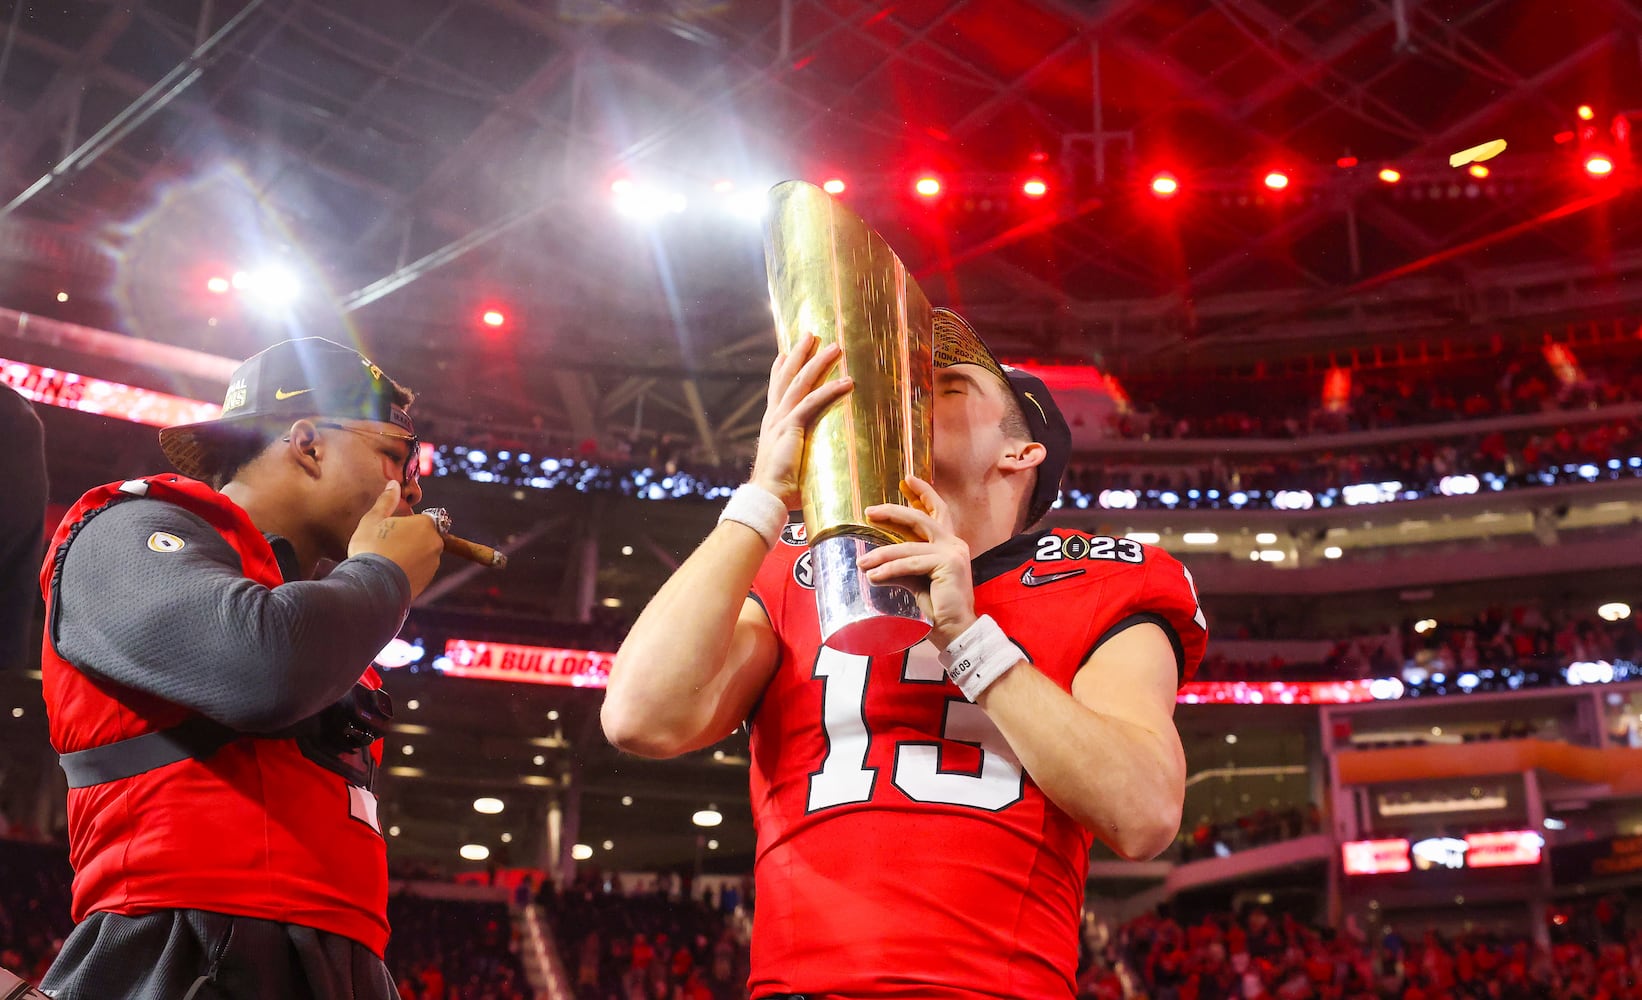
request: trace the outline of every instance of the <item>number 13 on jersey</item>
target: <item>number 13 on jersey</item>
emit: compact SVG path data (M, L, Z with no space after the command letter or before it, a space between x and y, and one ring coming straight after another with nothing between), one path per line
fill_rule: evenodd
M900 740L895 743L891 783L911 801L962 806L996 812L1018 802L1024 795L1024 776L1017 757L982 708L959 697L946 696L939 738ZM946 685L946 676L931 645L925 641L902 658L899 677L872 676L869 658L822 647L812 675L823 687L821 724L827 748L821 767L810 775L807 812L870 801L875 793L879 768L867 766L875 719L868 719L868 686L885 684ZM973 770L942 769L944 744L966 744L980 749L980 766Z

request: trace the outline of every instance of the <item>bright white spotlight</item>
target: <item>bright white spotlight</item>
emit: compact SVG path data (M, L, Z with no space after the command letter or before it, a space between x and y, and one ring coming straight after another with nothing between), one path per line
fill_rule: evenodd
M1396 677L1384 677L1372 679L1369 683L1369 695L1377 700L1395 700L1403 696L1405 689L1403 682Z
M722 814L715 808L709 808L695 812L692 817L692 822L699 827L715 827L721 824L723 820Z
M1306 491L1296 490L1286 490L1277 492L1273 498L1272 505L1274 509L1289 510L1304 510L1309 509L1313 506L1314 500L1312 494Z
M479 813L489 815L499 814L504 811L505 806L501 799L491 797L482 797L474 800L473 805L474 810Z
M390 669L400 668L421 660L426 650L397 637L387 644L377 655L374 661L378 666Z
M1342 557L1343 553L1343 549L1338 546L1327 546L1323 551L1324 557L1328 559L1337 559Z
M462 858L469 861L483 861L489 858L490 852L486 846L477 844L466 844L460 848L459 853Z
M300 279L292 269L283 264L273 263L248 273L242 272L236 273L232 281L234 287L239 288L248 298L265 307L274 308L290 306L302 295L302 285Z
M1108 509L1134 509L1138 503L1138 496L1133 490L1104 490L1099 494L1098 501L1101 507Z
M1256 534L1255 539L1256 543L1260 545L1271 545L1277 543L1277 534L1269 532L1261 532Z
M767 211L768 201L763 191L759 190L732 192L726 195L724 203L727 211L735 217L751 221L761 221Z
M1131 531L1124 536L1131 540L1145 544L1158 544L1160 541L1160 535L1154 532L1138 531Z
M590 845L578 843L573 845L571 855L574 860L581 861L585 861L591 859L593 855L593 849Z
M1181 536L1183 541L1187 544L1198 545L1211 545L1218 542L1218 535L1213 532L1186 532Z
M1630 617L1632 610L1628 604L1621 602L1611 602L1600 606L1597 610L1598 617L1611 622L1624 620Z
M629 181L618 191L613 184L614 205L617 212L627 217L642 220L656 219L666 215L683 213L687 206L687 200L684 195Z

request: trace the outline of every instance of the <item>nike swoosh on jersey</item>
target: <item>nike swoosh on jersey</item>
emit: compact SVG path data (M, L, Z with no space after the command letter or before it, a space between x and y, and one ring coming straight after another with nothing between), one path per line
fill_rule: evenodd
M276 400L281 401L312 391L310 388L291 391L286 391L282 389L277 389L275 395Z
M1039 586L1082 575L1087 571L1082 568L1039 575L1035 574L1034 567L1028 566L1021 576L1021 583L1026 586L1031 587Z

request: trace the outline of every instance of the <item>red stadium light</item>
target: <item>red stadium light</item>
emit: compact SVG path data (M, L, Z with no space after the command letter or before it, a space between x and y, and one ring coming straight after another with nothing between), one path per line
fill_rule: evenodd
M1608 155L1601 153L1592 153L1585 158L1583 167L1587 174L1594 178L1604 178L1612 174L1615 168L1613 160Z
M1022 189L1025 195L1030 198L1035 199L1041 198L1047 193L1048 189L1046 182L1039 178L1031 178L1024 182Z
M225 294L231 289L232 285L229 279L219 275L210 277L206 283L206 287L209 292L220 295Z
M1490 172L1490 168L1483 164L1475 163L1470 165L1468 171L1473 178L1483 179L1489 176Z
M1392 167L1385 167L1378 172L1378 176L1381 181L1388 184L1394 184L1399 182L1402 178L1401 172Z
M942 187L940 180L932 176L925 176L919 178L913 187L917 194L925 198L932 198L940 194Z
M1356 156L1348 156L1339 157L1336 162L1337 167L1343 169L1348 169L1353 168L1359 165L1359 160Z
M482 323L493 328L499 328L504 325L506 318L504 313L497 309L488 309L483 312L481 316Z
M1586 121L1592 120L1595 114L1594 109L1589 105L1582 104L1577 109L1577 114L1580 119Z
M1164 199L1172 198L1178 193L1180 186L1178 178L1170 172L1160 172L1153 177L1150 183L1150 189L1155 196Z
M1290 178L1285 172L1274 170L1267 173L1263 179L1264 186L1274 191L1280 191L1287 188L1290 183Z
M846 189L846 184L842 179L836 178L832 178L825 181L822 186L823 190L829 194L836 195L843 193Z

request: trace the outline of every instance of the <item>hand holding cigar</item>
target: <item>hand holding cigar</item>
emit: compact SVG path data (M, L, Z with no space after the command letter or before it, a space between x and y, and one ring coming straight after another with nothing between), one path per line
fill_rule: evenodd
M507 558L505 554L491 547L456 536L451 533L451 517L445 508L426 508L421 513L433 519L444 541L444 551L448 554L462 558L488 568L499 569L506 568Z

